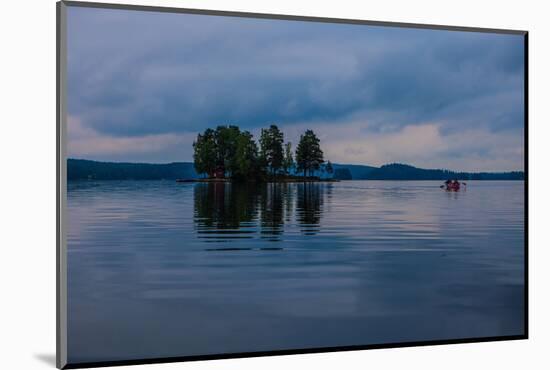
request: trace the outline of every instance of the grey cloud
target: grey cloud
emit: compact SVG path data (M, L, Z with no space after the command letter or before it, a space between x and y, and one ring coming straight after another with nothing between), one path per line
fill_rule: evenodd
M393 132L409 125L437 122L443 135L469 128L481 128L494 132L515 130L520 136L523 128L523 47L521 36L302 22L78 8L69 8L69 112L102 135L135 136L195 132L210 126L231 122L252 130L271 122L284 124L325 121L341 121L359 117L364 121L364 132Z

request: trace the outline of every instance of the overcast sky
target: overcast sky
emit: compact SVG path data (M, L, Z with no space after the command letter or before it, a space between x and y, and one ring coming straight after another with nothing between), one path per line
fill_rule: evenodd
M68 151L70 157L114 161L166 162L192 161L192 142L199 131L222 124L235 124L257 135L261 127L275 123L284 129L285 139L296 144L300 134L309 127L319 135L326 159L339 163L378 165L397 161L423 167L473 171L523 170L523 67L523 36L274 20L68 7Z

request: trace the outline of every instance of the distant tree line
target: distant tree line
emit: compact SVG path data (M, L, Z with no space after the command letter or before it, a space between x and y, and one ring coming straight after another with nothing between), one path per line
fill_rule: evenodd
M375 167L360 165L333 164L326 162L319 168L320 176L330 176L335 179L344 180L442 180L450 179L471 180L524 180L524 171L500 172L481 172L475 173L457 172L440 169L424 169L397 163ZM186 162L161 164L143 163L105 162L68 158L67 163L67 180L156 180L193 179L199 177L192 162ZM283 177L286 170L289 173L295 173L296 165L294 161L289 167L284 167L279 171ZM291 158L286 153L295 154L285 146L285 158Z
M180 178L196 178L197 174L194 169L192 163L177 163L155 164L144 163L104 162L69 158L67 161L67 179L70 180L174 180Z
M316 170L330 175L334 172L330 160L325 164L324 156L320 146L320 140L312 130L306 130L301 136L294 153L291 142L285 142L283 133L276 124L260 131L259 146L249 131L242 131L238 126L230 125L226 126L222 125L214 129L209 128L199 134L193 144L194 152L194 166L196 171L211 178L254 179L268 179L293 176L299 173L304 177L314 175Z
M417 168L409 165L397 163L392 163L373 169L362 179L373 180L444 180L448 179L469 180L524 180L524 174L522 171L502 172L496 172L492 173L484 172L473 173L463 172L458 172L441 169L427 169Z

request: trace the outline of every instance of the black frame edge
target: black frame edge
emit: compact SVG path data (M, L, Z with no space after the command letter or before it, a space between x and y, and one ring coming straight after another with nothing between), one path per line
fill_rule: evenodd
M158 358L127 360L104 361L94 362L69 363L62 369L70 369L91 368L111 366L122 366L182 362L247 358L256 357L264 357L288 355L314 354L319 353L342 352L379 349L401 348L427 346L457 344L465 344L517 340L523 340L527 339L526 335L507 336L474 338L410 342L350 346L328 347L304 349L281 350L271 351L245 352L240 353L204 355Z
M523 49L524 57L523 66L524 70L523 85L523 111L524 115L523 120L523 127L524 131L523 138L524 142L523 167L523 172L525 177L524 184L524 199L523 203L524 221L523 225L524 245L523 253L524 273L523 281L524 283L524 313L525 321L523 325L526 339L529 338L529 33L525 32L523 39Z

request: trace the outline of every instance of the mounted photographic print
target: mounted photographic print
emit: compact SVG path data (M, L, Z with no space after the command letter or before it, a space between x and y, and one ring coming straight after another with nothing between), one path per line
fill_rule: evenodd
M527 32L333 19L88 3L58 2L58 367L65 368L272 355L527 338Z

